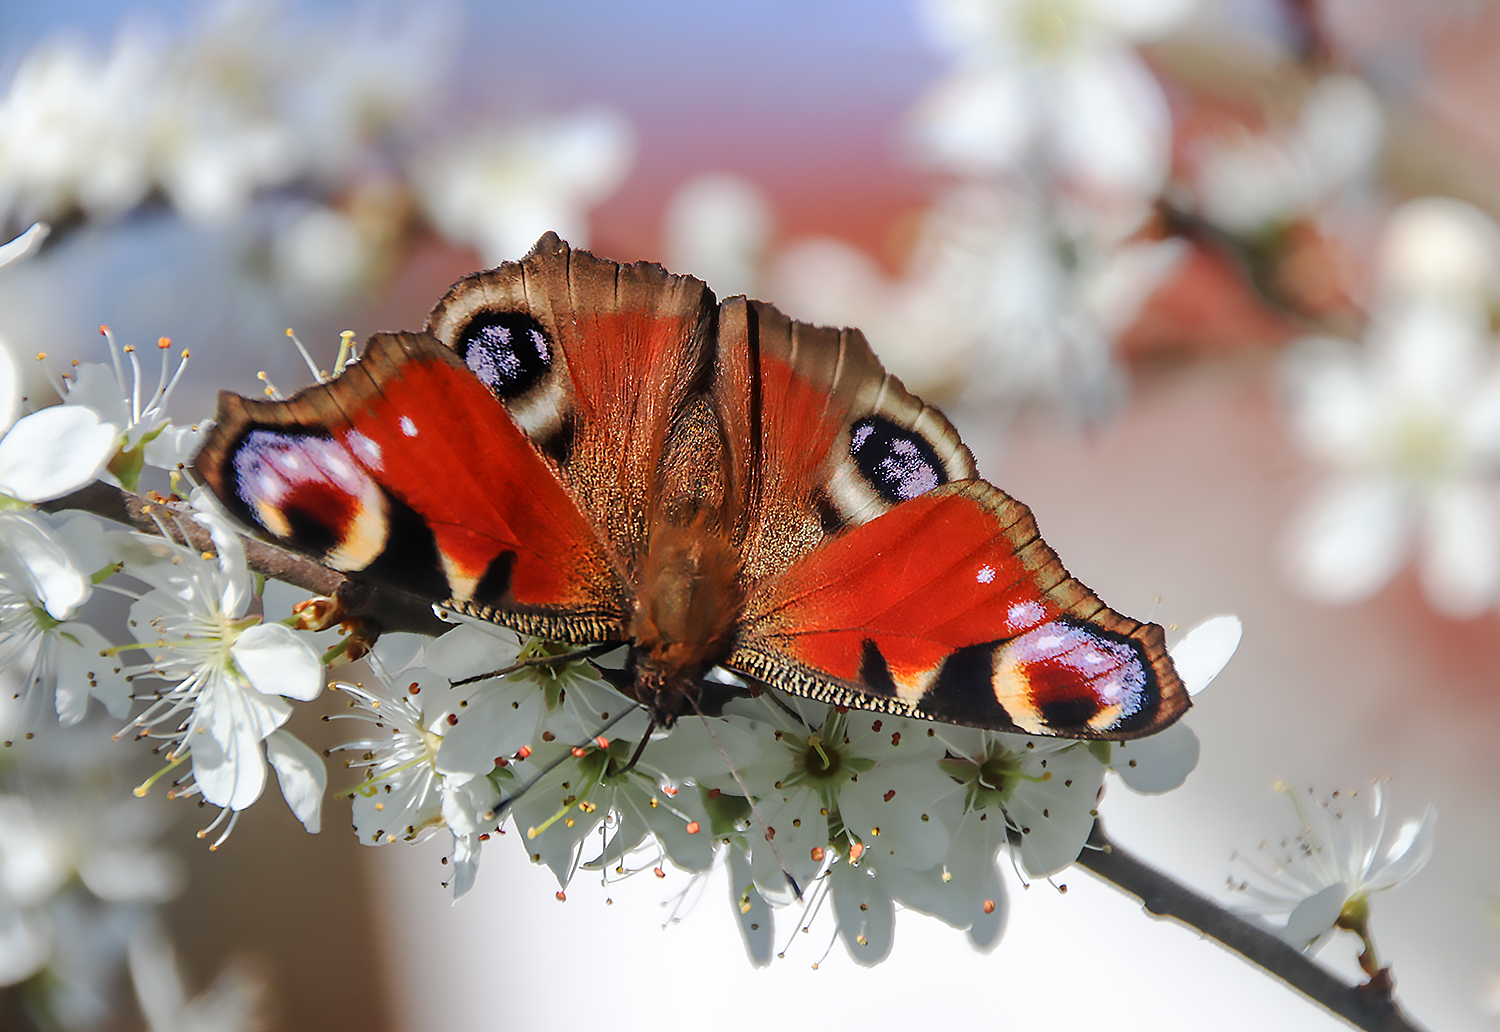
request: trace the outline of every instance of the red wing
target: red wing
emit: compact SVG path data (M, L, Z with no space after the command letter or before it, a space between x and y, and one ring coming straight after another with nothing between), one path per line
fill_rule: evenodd
M483 616L488 608L527 618L506 623L570 640L621 640L627 607L624 584L595 527L501 405L448 348L426 334L383 334L372 337L363 358L330 383L313 387L284 402L262 402L221 394L217 427L196 461L202 476L238 517L265 530L274 540L329 564L437 601L452 601Z
M1178 719L1190 702L1167 654L1161 627L1131 620L1111 610L1067 572L1039 535L1029 509L980 480L941 486L831 539L790 567L756 585L746 604L738 645L725 664L795 693L840 704L992 729L1083 738L1130 738L1154 733Z

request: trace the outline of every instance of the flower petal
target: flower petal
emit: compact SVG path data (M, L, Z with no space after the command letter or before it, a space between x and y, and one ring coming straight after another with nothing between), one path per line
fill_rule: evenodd
M1023 782L1006 805L1006 814L1022 831L1020 855L1023 867L1036 878L1051 875L1073 863L1083 848L1093 825L1095 808L1104 773L1104 767L1088 748L1075 746L1047 756L1047 770L1051 776L1045 780Z
M216 736L205 733L195 735L186 743L190 746L194 776L204 800L214 805L234 810L242 810L253 804L263 791L266 777L266 765L260 737L251 727L231 727L233 733L225 736L228 740L222 743Z
M774 936L774 918L772 908L755 886L748 857L739 848L729 848L729 873L728 881L731 903L735 910L739 926L748 956L755 967L765 967L772 961Z
M114 454L119 431L114 425L100 422L97 413L80 406L59 405L46 408L20 419L0 441L0 491L24 502L35 503L62 497L94 481Z
M58 684L58 709L60 721L70 723L63 714L65 693L87 694L99 700L113 718L124 719L132 703L131 688L123 673L118 658L102 654L112 646L92 625L74 621L60 626L55 656ZM78 716L82 716L83 702L82 697L78 701Z
M998 944L1005 924L1008 907L997 856L1007 838L1003 821L979 821L976 815L967 815L955 831L946 862L923 872L911 872L901 869L886 872L892 886L892 895L905 906L932 915L956 928L967 929L974 947L986 951Z
M1421 871L1431 857L1435 847L1435 823L1438 809L1429 803L1420 821L1414 819L1403 823L1396 838L1385 852L1375 873L1365 887L1369 891L1377 891L1392 887L1405 881Z
M146 463L157 468L172 471L190 462L199 450L213 424L213 420L204 420L200 423L187 426L166 426L145 446L144 457Z
M1421 541L1419 574L1427 597L1435 608L1454 617L1475 617L1500 600L1500 510L1491 487L1473 480L1445 483L1428 494Z
M7 905L0 907L0 985L10 986L27 979L45 966L53 951L54 933L52 922L46 912Z
M427 668L452 680L457 680L487 674L514 664L521 646L521 637L511 629L496 625L465 622L427 644L424 650L424 664Z
M1316 600L1337 603L1357 602L1373 594L1393 576L1403 559L1412 516L1398 487L1391 481L1377 478L1348 479L1328 486L1313 499L1292 528L1288 559L1290 576L1304 592Z
M92 592L91 580L74 564L72 556L62 540L35 514L19 512L0 513L0 574L17 576L21 581L15 589L35 599L54 619L65 620L70 617Z
M277 774L280 787L289 807L309 833L317 833L320 828L321 804L327 781L326 768L321 758L311 749L294 736L283 730L277 730L265 739L267 757Z
M99 849L85 856L78 866L78 874L90 892L102 900L113 902L165 902L178 894L185 880L183 866L175 855L157 850L125 846Z
M444 784L442 795L442 811L444 820L453 835L452 875L451 882L455 902L472 889L476 878L482 843L479 817L488 811L493 802L493 792L487 782L476 780L462 785Z
M1168 650L1174 664L1189 693L1194 695L1209 685L1233 656L1241 640L1243 627L1238 617L1231 615L1209 618L1193 628Z
M317 655L299 633L281 624L259 624L248 628L239 635L231 648L231 654L236 664L255 690L264 695L278 695L301 701L310 701L321 693L324 682L324 669Z
M892 948L894 928L894 907L889 889L874 864L841 862L833 865L828 874L839 933L851 957L859 964L869 966L884 960Z
M0 435L10 428L19 414L21 398L20 376L9 348L0 340Z
M43 242L50 233L51 226L44 222L36 222L20 235L0 246L0 267L24 257Z
M461 782L488 774L497 764L497 760L511 758L521 747L535 743L545 712L545 701L541 687L527 681L502 681L491 687L483 688L470 696L465 707L455 715L456 724L446 730L436 757L437 772Z
M1286 925L1276 933L1283 941L1297 949L1306 950L1325 934L1333 928L1348 898L1349 886L1341 881L1326 888L1304 900L1291 912Z
M1158 794L1173 790L1180 786L1197 765L1201 749L1199 739L1185 721L1180 721L1158 734L1134 741L1114 743L1111 767L1132 790L1146 794Z
M896 863L913 870L924 870L933 867L949 853L949 823L956 823L960 815L961 794L951 791L954 782L934 763L883 763L860 775L858 780L842 788L838 803L848 831L863 843L870 858L877 864Z

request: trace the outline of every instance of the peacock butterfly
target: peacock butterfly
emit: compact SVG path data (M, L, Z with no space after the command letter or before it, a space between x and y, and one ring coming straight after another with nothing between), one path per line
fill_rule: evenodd
M359 577L551 640L629 645L630 693L665 727L696 704L700 678L716 664L797 695L846 706L999 730L1092 739L1129 739L1162 730L1187 710L1189 698L1167 654L1162 627L1122 617L1066 572L1024 505L977 477L972 455L947 419L885 372L858 330L813 327L742 296L719 302L703 282L647 263L620 265L577 250L547 233L525 259L464 278L436 305L421 333L378 333L343 375L279 402L221 394L216 426L196 460L198 471L231 511L281 544Z

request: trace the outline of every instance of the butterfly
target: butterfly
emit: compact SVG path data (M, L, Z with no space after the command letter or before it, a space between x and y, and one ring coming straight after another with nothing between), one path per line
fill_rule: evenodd
M1120 616L1065 570L1024 505L978 477L972 455L948 420L887 374L858 330L809 326L745 296L719 301L702 281L648 263L614 264L545 234L526 258L463 278L435 305L422 332L379 333L338 377L276 402L221 393L216 424L195 462L199 474L235 516L275 542L377 586L397 588L455 611L559 642L629 646L624 689L664 727L695 707L703 675L718 666L813 701L983 728L1086 739L1127 739L1151 734L1173 723L1190 705L1159 626Z

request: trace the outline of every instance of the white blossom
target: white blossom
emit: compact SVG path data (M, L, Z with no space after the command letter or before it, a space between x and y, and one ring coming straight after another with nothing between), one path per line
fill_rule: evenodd
M113 536L127 574L152 586L131 606L131 628L152 660L127 671L137 679L148 675L171 685L154 693L150 705L131 724L140 734L168 740L166 771L191 757L193 781L173 794L197 794L227 812L243 810L259 797L267 775L266 742L292 714L289 700L308 701L318 696L323 684L322 664L303 636L281 624L267 624L247 612L252 596L252 583L236 533L211 513L201 512L194 519L209 528L218 554L204 556L158 537L124 533ZM289 743L285 736L273 747L288 802L312 831L317 825L317 807L310 802L310 754Z
M1254 855L1238 854L1245 880L1230 883L1249 898L1244 910L1260 919L1277 918L1285 921L1271 926L1288 945L1316 951L1327 941L1335 927L1342 924L1368 938L1366 923L1370 895L1397 887L1419 873L1433 853L1437 811L1430 803L1421 818L1404 821L1391 841L1385 845L1388 816L1381 784L1377 781L1366 790L1321 799L1309 793L1306 805L1298 793L1286 786L1280 786L1295 806L1300 824L1298 832L1277 844L1263 843Z
M773 223L769 202L753 184L742 178L727 174L709 174L692 179L674 193L665 216L665 243L667 268L689 271L706 282L720 298L738 294L759 297L760 271L770 243Z
M0 494L27 503L47 501L66 495L97 478L115 451L117 431L88 409L55 406L21 416L20 377L9 349L0 344ZM48 234L50 228L40 222L0 248L0 267L27 256Z
M1171 122L1164 93L1132 45L1167 33L1194 7L1192 0L1066 0L927 0L918 7L936 42L953 57L953 70L934 89L918 112L917 143L925 156L969 178L1042 176L1053 187L1088 199L1101 217L1111 221L1139 222L1145 206L1164 186L1170 162Z
M112 805L91 794L59 787L56 783L27 797L0 794L0 985L13 985L45 971L42 987L49 1012L68 1027L97 1024L109 1010L105 986L122 957L126 932L147 908L171 898L179 891L183 875L175 858L152 847L157 821L135 801Z
M429 102L446 47L442 19L414 17L387 24L359 14L316 29L259 4L221 3L207 6L195 25L173 37L123 29L105 54L69 37L48 41L21 59L0 105L0 210L29 218L63 216L77 209L95 220L121 215L158 190L185 219L218 226L237 214L261 191L304 181L330 191L356 175L386 132L410 119Z
M1174 268L1183 251L1174 242L1134 241L1106 229L1081 208L1046 209L1037 199L1012 191L971 183L946 192L926 215L906 276L890 283L871 263L849 255L843 245L804 246L784 255L776 275L776 297L799 317L826 323L860 325L888 366L918 391L965 389L975 396L1014 404L1031 397L1065 400L1089 416L1105 411L1118 399L1124 381L1113 356L1113 339L1127 328L1154 287Z
M98 523L91 517L77 517L62 523L29 512L0 512L0 666L25 678L17 692L25 698L19 724L28 734L36 730L44 702L52 701L60 722L68 726L83 718L90 696L100 700L114 717L123 719L130 705L130 692L118 660L109 655L110 644L94 627L79 618L79 610L93 592L92 573L81 557L88 554L86 539L99 536Z
M965 821L982 823L987 830L982 838L996 850L1012 832L1019 837L1019 860L1026 871L1037 878L1053 874L1070 865L1081 852L1095 821L1097 803L1104 776L1104 765L1087 743L960 728L944 728L939 733L951 756L940 766L960 783Z

